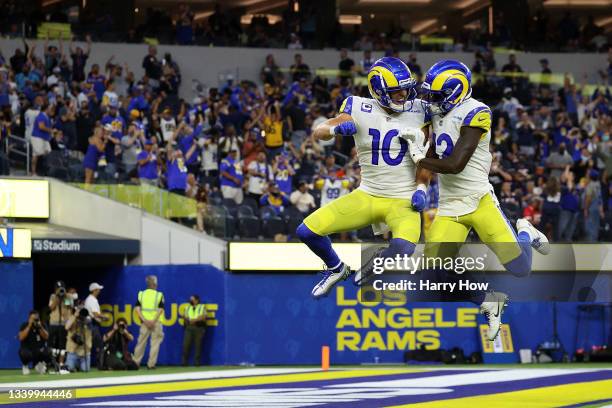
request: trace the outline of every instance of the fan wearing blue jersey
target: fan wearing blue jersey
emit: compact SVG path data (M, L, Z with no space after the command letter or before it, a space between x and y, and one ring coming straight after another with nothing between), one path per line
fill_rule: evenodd
M420 214L427 200L425 184L417 180L416 169L411 160L405 157L408 151L408 144L402 136L402 129L422 128L425 124L425 113L420 102L416 100L416 81L405 64L397 58L384 57L374 63L368 73L368 86L372 99L350 96L345 99L337 116L322 123L314 129L313 135L316 140L328 140L337 136L354 137L362 174L361 185L351 192L330 202L307 217L297 230L297 235L326 265L323 278L312 290L312 295L317 298L328 294L335 284L345 279L352 273L348 265L342 262L332 247L332 243L328 235L362 228L369 225L383 223L389 227L393 235L390 245L381 255L387 257L404 254L411 255L420 236ZM359 272L356 276L356 283L360 283ZM422 177L425 181L428 175Z
M283 152L275 157L272 166L272 172L274 176L274 180L278 186L280 191L289 196L291 195L292 191L293 181L293 177L295 174L295 170L293 166L290 162L287 154Z
M492 159L490 148L492 114L489 107L471 97L471 71L462 63L455 60L442 60L433 65L427 72L422 87L424 109L430 114L432 130L431 148L424 134L416 132L414 140L408 140L412 161L419 167L439 174L439 199L438 212L429 230L425 252L427 256L436 257L453 247L452 243L461 243L465 241L470 230L474 229L482 241L488 245L508 271L517 276L527 276L531 271L532 248L545 255L550 250L547 238L526 219L520 219L516 222L517 234L503 213L489 181L489 175ZM489 322L488 339L493 341L500 330L501 316L508 299L504 293L492 293L474 292L470 298L479 305Z

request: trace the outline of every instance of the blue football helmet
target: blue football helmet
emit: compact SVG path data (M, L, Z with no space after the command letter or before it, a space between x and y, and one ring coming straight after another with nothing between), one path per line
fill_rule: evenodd
M460 104L471 96L471 71L466 65L459 61L455 60L441 60L429 68L421 85L421 90L424 108L432 115L444 115Z
M377 60L370 68L367 78L370 95L382 106L396 112L402 112L409 109L408 103L416 98L417 94L416 88L417 82L404 62L397 58L391 57L384 57ZM404 89L408 90L406 98L401 101L393 101L389 93Z

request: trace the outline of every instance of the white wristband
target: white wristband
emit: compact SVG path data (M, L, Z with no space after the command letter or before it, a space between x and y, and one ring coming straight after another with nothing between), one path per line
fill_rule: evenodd
M427 186L424 184L418 184L416 190L419 190L424 192L427 193Z
M335 132L336 126L331 126L329 129L329 133L331 136L335 136L336 134Z

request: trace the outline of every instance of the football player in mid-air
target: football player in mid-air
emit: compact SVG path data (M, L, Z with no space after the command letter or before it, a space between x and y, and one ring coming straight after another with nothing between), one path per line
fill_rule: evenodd
M417 131L415 140L408 140L410 147L410 156L419 169L426 169L439 174L439 201L438 212L429 231L425 252L426 256L439 256L443 243L461 243L465 241L469 232L473 228L483 242L489 246L507 270L516 276L527 276L531 271L532 248L545 255L551 250L547 238L524 218L516 221L518 235L503 214L488 178L492 159L489 149L492 117L489 107L471 97L471 71L462 63L455 60L441 60L433 65L427 72L421 87L424 109L428 111L432 126L431 147L427 136ZM502 311L507 304L508 296L502 293L491 292L475 294L472 300L479 304L482 312L488 319L488 339L494 340L500 329Z
M361 184L357 189L329 203L308 216L296 231L298 236L325 264L324 276L311 292L314 297L325 296L336 283L347 278L351 273L349 266L343 263L333 248L328 235L345 231L350 231L374 224L384 223L389 227L393 235L390 245L382 252L382 256L411 255L420 236L420 213L426 205L426 184L429 174L416 176L416 167L410 159L405 157L408 151L408 144L401 133L403 129L419 129L425 125L425 114L422 104L416 97L416 81L405 64L399 58L385 57L375 62L369 70L367 78L369 91L373 99L351 96L345 99L337 116L324 122L313 131L316 139L328 140L337 136L354 137L361 169Z

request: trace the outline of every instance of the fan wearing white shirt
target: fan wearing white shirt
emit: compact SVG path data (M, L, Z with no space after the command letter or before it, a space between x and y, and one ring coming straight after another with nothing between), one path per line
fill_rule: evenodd
M204 149L202 149L202 161L201 159L202 166L201 170L205 177L212 177L217 178L219 174L218 147L218 134L219 134L218 130L213 128L210 133L209 137L205 141Z
M301 181L298 186L298 188L296 191L292 192L289 198L292 204L302 213L307 214L316 207L315 201L313 196L308 191L308 187L305 181Z
M264 152L259 152L256 160L251 161L248 166L248 172L249 176L248 183L248 194L259 202L259 200L264 192L264 188L268 182L272 180L272 169L266 160L266 156Z
M176 130L176 121L172 114L172 110L167 107L163 111L160 120L160 126L164 144L170 140L171 140L175 130Z
M102 106L117 106L119 103L119 96L115 91L115 87L113 79L109 79L107 82L106 89L103 94L102 99Z
M42 106L43 101L41 96L37 96L34 100L33 104L27 109L24 115L25 127L25 138L29 141L32 136L33 126L34 128L34 123L36 118L40 112L40 106Z

